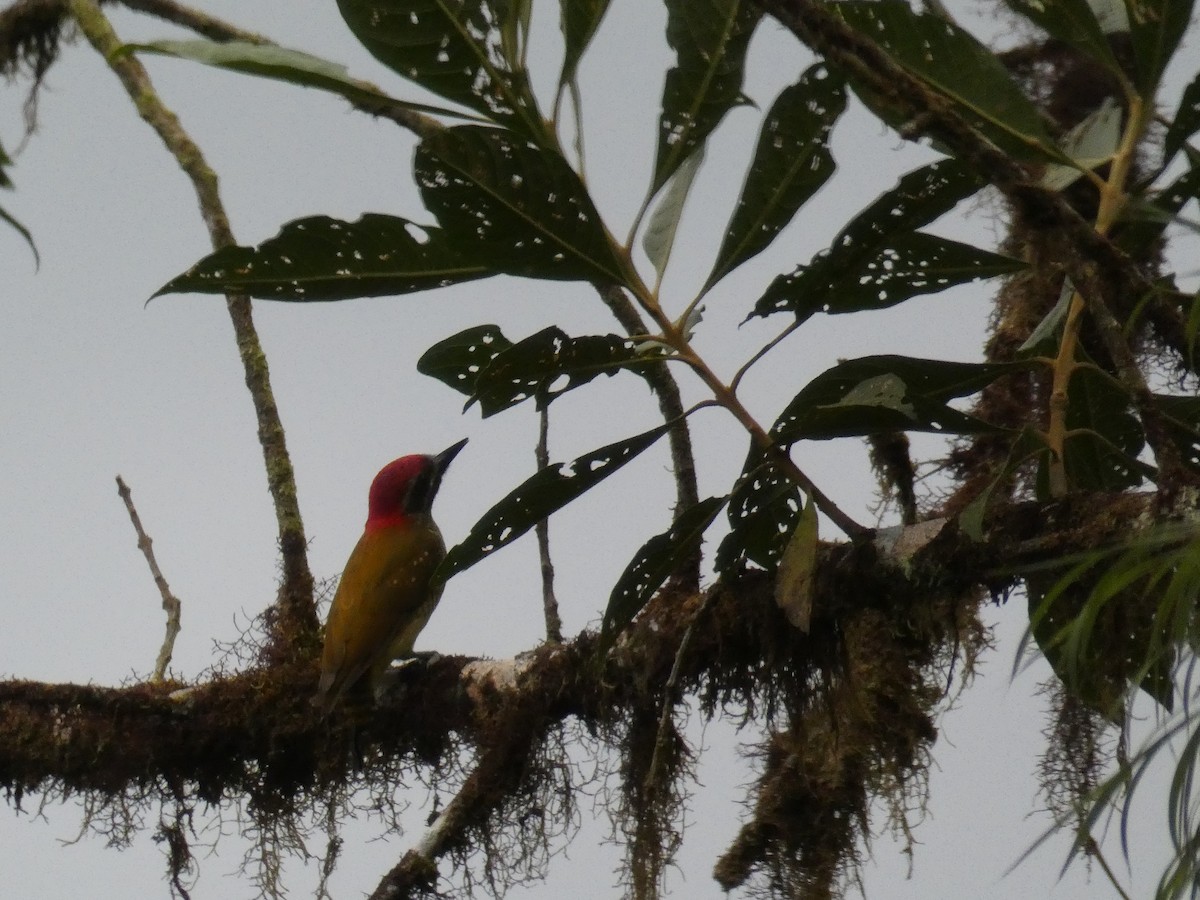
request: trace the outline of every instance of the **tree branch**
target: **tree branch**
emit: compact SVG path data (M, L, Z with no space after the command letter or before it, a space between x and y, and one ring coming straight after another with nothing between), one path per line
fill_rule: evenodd
M258 433L277 521L283 576L274 616L275 629L268 650L279 659L297 653L311 653L315 645L318 625L313 594L313 581L307 560L307 545L298 501L293 468L286 447L284 431L270 385L268 365L253 323L250 299L246 295L229 294L227 304L245 376L258 419ZM69 0L69 8L83 34L116 74L144 120L154 129L193 185L214 249L236 245L218 190L217 177L175 115L161 102L142 64L133 57L116 53L123 45L95 0Z

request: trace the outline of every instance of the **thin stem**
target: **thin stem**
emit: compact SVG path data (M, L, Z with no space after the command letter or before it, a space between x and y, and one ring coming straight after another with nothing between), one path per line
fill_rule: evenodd
M791 323L778 335L761 348L746 361L736 372L729 384L729 390L736 395L741 381L751 367L764 357L801 326L801 322L797 320Z
M137 546L142 552L147 562L153 579L160 593L163 609L167 614L166 630L163 643L158 654L152 681L163 682L172 657L175 641L181 629L181 602L171 591L167 582L159 567L152 548L153 541L145 531L132 500L131 490L119 474L116 478L119 495L123 501L138 539Z
M1049 468L1049 487L1051 496L1057 498L1065 496L1069 489L1065 466L1066 418L1069 405L1069 382L1077 366L1075 358L1085 301L1079 292L1075 291L1071 300L1057 356L1053 364L1052 388L1048 403L1049 421L1046 436L1052 455Z
M543 605L547 642L557 644L563 642L562 623L554 588L554 569L550 555L548 519L542 519L534 526L538 545L542 583ZM539 436L535 454L539 470L549 467L548 434L548 404L543 403L539 413Z
M307 652L315 642L318 625L313 594L313 581L307 559L307 543L299 507L293 468L286 447L284 431L271 388L267 362L253 322L249 296L242 294L227 294L227 306L258 422L258 434L266 468L268 485L276 515L282 563L282 581L272 623L271 649L282 659L297 651ZM217 176L172 111L163 104L143 66L135 57L116 53L123 44L95 0L68 0L68 9L86 38L104 59L125 88L142 118L153 128L192 184L214 249L236 245L219 193Z

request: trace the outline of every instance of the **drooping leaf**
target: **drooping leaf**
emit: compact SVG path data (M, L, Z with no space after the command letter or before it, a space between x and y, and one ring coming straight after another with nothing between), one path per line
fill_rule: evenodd
M1194 467L1200 467L1200 397L1181 395L1171 395L1155 394L1154 401L1163 416L1168 435L1178 447L1183 461Z
M457 126L426 138L417 147L414 168L424 201L464 255L496 272L538 278L625 283L624 267L615 252L600 217L580 179L557 153L540 149L503 130L473 126Z
M29 246L34 256L35 266L40 267L40 256L29 230L3 208L0 206L0 221L7 224L21 235ZM5 171L5 167L12 165L12 160L5 152L2 145L0 145L0 188L7 189L12 189L13 185L9 177Z
M1043 318L1025 341L1018 349L1018 355L1022 357L1037 356L1053 356L1059 344L1060 336L1060 327L1066 319L1075 291L1071 278L1065 278L1055 305Z
M1068 484L1075 490L1118 491L1141 484L1145 476L1154 471L1136 459L1144 446L1144 435L1138 419L1131 411L1128 393L1116 379L1090 364L1076 368L1068 386L1068 403L1066 417L1067 437L1064 448L1064 458Z
M819 542L819 519L815 504L809 496L799 517L799 521L784 550L776 576L774 594L777 605L783 610L789 622L803 633L808 634L812 615L813 585Z
M993 479L977 497L961 511L958 517L958 524L962 532L975 541L981 541L983 537L985 515L992 497L996 490L1006 483L1020 467L1032 458L1050 452L1045 436L1037 429L1027 425L1014 440L1004 463Z
M434 378L469 397L475 393L479 374L501 353L513 345L495 324L486 324L469 328L439 342L424 352L417 362L417 371Z
M1006 0L1008 6L1027 17L1052 36L1079 49L1116 74L1122 71L1111 49L1109 41L1088 0L1054 0L1050 3L1039 0Z
M560 23L564 41L564 54L560 84L566 84L574 79L581 59L598 28L609 6L610 0L560 0Z
M1176 222L1182 209L1191 199L1200 196L1200 154L1189 151L1190 167L1170 184L1146 199L1131 202L1124 215L1132 220L1116 234L1117 243L1132 255L1138 255L1153 245L1171 223Z
M1127 0L1130 28L1137 71L1137 85L1144 96L1153 96L1163 73L1174 54L1190 21L1194 0Z
M440 229L415 225L404 218L368 213L353 223L322 216L301 219L285 224L278 235L255 247L228 247L212 253L156 291L154 296L175 292L208 293L241 292L257 298L293 301L323 301L403 294L445 286L495 274L484 265L464 259Z
M675 572L681 561L689 558L702 541L705 532L727 501L729 497L711 497L699 502L682 513L667 531L650 538L639 550L619 578L609 598L602 624L598 652L603 653L610 647L625 627L633 620L664 582Z
M852 220L835 239L831 247L817 255L807 266L800 266L791 274L777 277L756 304L752 315L765 316L773 312L789 311L803 318L825 309L849 312L853 309L842 302L844 291L858 289L862 299L877 298L877 292L862 288L861 279L871 279L871 266L878 267L892 252L893 245L912 245L914 231L944 215L959 202L979 190L982 184L976 175L954 160L942 160L905 174L894 188L884 193ZM871 308L886 304L872 302Z
M556 511L569 503L615 472L658 440L671 426L662 425L641 434L606 446L579 457L569 464L555 464L539 470L485 513L462 542L452 548L434 576L439 581L444 581L515 540Z
M660 197L643 236L643 248L654 267L660 282L669 260L685 203L696 175L704 158L704 146L702 142L672 175Z
M220 42L204 40L162 41L124 45L120 53L147 53L189 60L220 68L335 93L353 102L400 107L421 113L475 119L473 115L440 107L397 100L370 85L350 77L345 66L304 52L267 44L257 44L241 41Z
M1003 375L1029 366L1025 363L962 363L890 355L865 357L842 362L816 377L797 394L776 421L770 434L785 446L802 439L827 439L837 437L862 436L883 431L919 431L963 435L995 430L994 426L949 406L951 400L973 394Z
M776 570L790 537L795 531L804 503L799 489L774 461L768 460L756 445L752 445L740 476L730 496L727 514L731 530L718 547L715 562L716 571L724 576L743 562L754 563L770 573Z
M846 106L845 81L831 73L823 63L809 68L796 83L783 90L764 119L753 159L734 213L728 226L713 269L705 285L706 290L734 269L766 248L806 202L826 183L837 167L829 148L830 131Z
M1021 158L1060 158L1036 106L1010 77L994 53L961 28L938 15L917 13L903 0L844 0L830 4L850 25L881 47L894 61L922 81L932 91L950 101L967 122L1002 149Z
M1109 162L1121 144L1123 111L1114 98L1108 97L1088 116L1068 132L1060 144L1065 156L1073 161L1074 165L1050 164L1039 182L1050 190L1061 191L1080 178L1084 172L1093 170Z
M520 16L519 4L498 0L464 0L452 3L441 0L338 0L338 7L349 28L368 51L388 67L430 91L476 111L490 119L514 129L538 143L553 146L520 60L508 57L504 34L511 31L513 18Z
M24 225L11 215L2 207L0 207L0 221L4 222L19 233L29 246L34 256L35 266L40 267L40 256L31 233Z
M597 335L572 338L554 325L499 351L492 360L477 373L474 391L468 404L478 401L485 418L532 397L541 405L592 380L600 374L614 375L623 368L643 367L657 358L638 352L632 340L616 335Z
M1163 139L1163 164L1169 163L1184 145L1200 128L1200 74L1197 74L1184 90L1179 104Z
M676 64L668 71L664 88L655 166L650 195L657 193L675 171L710 134L730 108L742 101L741 91L747 45L763 12L750 0L668 0L667 41L676 54Z

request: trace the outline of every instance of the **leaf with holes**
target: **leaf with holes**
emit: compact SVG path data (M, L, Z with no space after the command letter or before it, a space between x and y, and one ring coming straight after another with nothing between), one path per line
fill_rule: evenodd
M753 563L770 572L775 571L787 545L789 537L795 531L803 505L803 498L797 486L775 462L767 460L757 445L752 445L740 476L730 496L727 515L731 530L718 547L715 562L716 571L723 575L731 573L736 566L746 562Z
M752 315L765 316L775 312L792 312L803 319L820 310L851 312L842 299L842 291L860 289L872 266L878 267L895 245L912 246L915 230L934 221L980 189L982 182L964 166L953 160L942 160L905 174L895 187L883 194L845 226L828 249L819 254L806 266L800 266L791 274L777 277L756 304ZM877 296L877 292L864 291L866 300Z
M621 575L609 598L602 623L598 652L603 653L610 648L623 629L633 620L663 583L675 572L681 561L690 558L703 539L703 535L725 504L728 497L712 497L700 501L682 513L667 531L651 538L642 546Z
M539 470L485 513L462 542L451 549L435 575L435 580L441 582L466 569L520 537L541 521L586 492L654 444L671 426L662 425L641 434L600 448L578 458L569 464L555 464Z
M566 84L574 79L581 59L599 26L609 6L610 0L560 0L560 22L564 43L564 53L560 84Z
M915 13L904 0L849 0L829 4L849 25L882 48L895 62L922 81L927 89L949 101L966 121L1000 148L1017 157L1039 161L1062 158L1035 105L1009 75L995 54L965 31L940 15Z
M321 215L286 223L278 235L255 247L227 247L212 253L155 292L155 297L168 293L244 293L256 298L305 302L395 295L431 289L493 275L492 269L464 259L441 229L416 225L404 218L368 213L356 222L345 222Z
M163 41L125 45L118 51L121 55L132 52L153 54L194 61L214 67L326 91L339 95L352 102L383 108L401 108L416 112L460 118L477 118L459 111L395 99L369 84L350 77L345 66L299 51L268 44L257 44L241 41L219 42L203 40Z
M572 338L554 325L500 351L477 375L475 389L468 404L478 401L485 418L535 396L540 406L564 393L589 382L601 374L614 375L621 369L643 367L657 361L658 355L649 356L638 352L632 340L615 335L584 336Z
M1029 367L1033 363L963 363L887 355L847 360L817 376L796 395L772 427L771 435L785 446L801 440L867 435L890 430L919 431L961 435L997 430L994 426L949 406L951 400L972 395L1002 376Z
M843 79L832 74L823 63L809 68L796 83L784 89L763 121L755 153L732 218L727 228L713 269L705 285L705 291L734 269L766 248L802 207L831 177L837 166L828 147L832 127L845 109L846 99Z
M1156 394L1153 398L1163 417L1168 435L1177 445L1183 462L1200 470L1200 397L1180 395L1170 395Z
M371 54L393 70L434 93L481 113L485 117L514 129L540 144L554 146L520 61L510 58L504 35L512 33L514 17L520 17L520 5L502 0L465 0L451 4L437 0L338 0L340 13L355 36Z
M708 136L731 108L744 100L741 92L747 44L763 13L749 0L667 0L668 15L667 40L676 55L675 64L667 73L663 94L655 166L650 195L655 194L679 167Z
M872 257L863 261L858 271L838 270L826 265L812 267L774 281L758 304L768 304L773 312L786 309L803 321L819 311L835 315L894 306L915 296L930 294L961 284L1012 273L1026 267L1022 261L949 239L919 232L896 235ZM819 277L811 276L816 269Z
M497 272L535 278L595 281L626 284L623 264L615 253L599 215L579 177L557 153L539 149L503 130L461 125L424 139L417 147L415 163L416 178L426 204L463 254Z
M417 370L444 383L469 397L475 394L479 374L501 353L513 345L503 334L498 325L486 324L469 328L439 342L425 352L417 362Z

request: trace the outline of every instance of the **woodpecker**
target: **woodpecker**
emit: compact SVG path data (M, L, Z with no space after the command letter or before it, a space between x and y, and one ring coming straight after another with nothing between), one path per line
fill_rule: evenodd
M364 677L377 699L385 673L393 659L411 655L415 639L428 620L441 595L441 585L431 585L431 577L446 553L442 536L431 515L431 506L446 468L467 442L466 438L436 455L410 455L394 460L379 470L369 489L368 514L364 532L347 561L327 619L317 695L314 704L326 715Z

